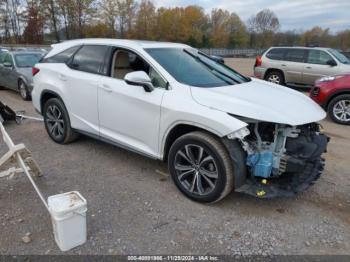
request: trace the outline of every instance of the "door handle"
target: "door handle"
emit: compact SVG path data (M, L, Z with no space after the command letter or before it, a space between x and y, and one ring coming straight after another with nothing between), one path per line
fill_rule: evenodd
M59 74L59 79L63 81L67 81L67 77L64 75L63 74Z
M99 87L102 89L106 92L111 93L112 91L111 87L105 84L103 84Z
M312 69L313 68L309 66L305 67L308 69Z
M284 67L287 65L285 64L280 65Z

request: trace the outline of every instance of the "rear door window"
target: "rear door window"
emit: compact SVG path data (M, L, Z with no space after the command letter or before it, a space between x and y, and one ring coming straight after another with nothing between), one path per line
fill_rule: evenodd
M271 49L266 55L267 58L274 60L283 60L284 58L285 53L285 49L283 48L273 48L275 49Z
M307 60L308 63L314 64L327 65L327 62L330 60L334 60L329 54L324 51L320 50L309 50Z
M85 72L97 74L101 74L107 52L108 52L109 48L108 46L98 45L86 45L81 48L74 56L69 66L73 69Z
M305 62L305 50L303 49L288 49L286 52L284 60L293 62L297 62L301 63Z

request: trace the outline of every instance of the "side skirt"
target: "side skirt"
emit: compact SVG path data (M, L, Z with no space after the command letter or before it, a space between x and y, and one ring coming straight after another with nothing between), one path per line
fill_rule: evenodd
M152 159L155 160L161 160L161 159L153 155L145 153L141 151L135 149L126 145L116 142L110 139L106 138L93 134L92 133L76 129L74 129L74 131L81 134L92 138L112 145L138 154Z

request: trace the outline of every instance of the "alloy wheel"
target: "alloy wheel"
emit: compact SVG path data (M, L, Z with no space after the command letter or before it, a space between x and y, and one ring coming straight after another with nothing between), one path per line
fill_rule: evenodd
M210 194L215 189L216 185L219 175L217 165L213 156L206 150L202 146L191 144L189 144L178 150L175 156L174 168L176 169L177 178L185 190L192 194L203 196Z
M61 139L64 135L65 129L65 124L61 110L55 105L51 105L47 108L46 115L46 122L48 129L49 133L57 140Z
M20 93L23 99L26 99L27 97L27 90L25 85L24 82L20 81L20 86L19 90L20 88Z
M274 74L272 76L271 74L268 78L268 81L276 84L280 84L280 80L281 81L279 76Z
M340 100L334 105L333 110L334 117L340 121L345 122L349 122L350 120L350 100Z

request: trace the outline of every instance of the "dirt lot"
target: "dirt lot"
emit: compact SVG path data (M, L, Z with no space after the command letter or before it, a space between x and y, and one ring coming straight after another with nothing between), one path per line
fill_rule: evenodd
M67 253L70 254L267 254L350 254L350 127L337 125L327 120L322 121L325 130L332 138L326 158L326 168L323 175L311 189L295 198L284 199L262 200L234 193L219 203L211 205L203 205L190 201L180 194L169 178L159 174L156 170L167 172L166 165L92 139L84 137L74 143L65 146L57 145L49 139L41 122L27 121L21 126L12 123L5 126L16 143L25 143L32 152L44 172L44 177L35 179L46 196L77 189L88 200L88 240L86 244ZM62 254L54 243L50 218L26 177L21 175L11 180L2 179L0 185L0 254ZM17 93L9 91L0 91L0 100L10 105L17 110L27 110L28 114L34 114L31 103L22 101ZM228 63L244 74L251 75L251 60L239 60L229 60ZM31 233L32 242L25 244L20 240L27 232ZM2 140L0 146L0 155L7 151Z
M244 75L248 76L252 76L254 75L253 68L255 61L255 59L236 58L228 58L226 59L225 60L225 64L233 68L237 71Z

